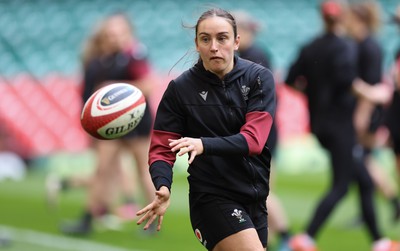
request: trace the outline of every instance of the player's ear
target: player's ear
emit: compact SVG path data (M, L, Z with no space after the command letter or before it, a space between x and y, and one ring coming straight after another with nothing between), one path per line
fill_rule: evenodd
M194 40L196 47L196 51L199 52L198 46L197 37L195 37Z
M238 50L240 43L240 35L237 35L237 36L234 42L234 50Z

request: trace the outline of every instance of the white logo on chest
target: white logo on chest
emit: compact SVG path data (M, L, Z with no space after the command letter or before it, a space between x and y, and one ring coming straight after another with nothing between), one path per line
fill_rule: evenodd
M207 97L208 91L203 91L198 94L204 99L202 100L206 101Z

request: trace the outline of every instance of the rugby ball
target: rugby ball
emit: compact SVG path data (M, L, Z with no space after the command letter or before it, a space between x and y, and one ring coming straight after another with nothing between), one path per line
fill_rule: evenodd
M134 86L126 83L114 83L105 86L93 93L85 103L81 115L81 125L86 132L95 138L108 140L118 138L123 136L135 129L140 122L144 114L146 106L146 100L141 90Z

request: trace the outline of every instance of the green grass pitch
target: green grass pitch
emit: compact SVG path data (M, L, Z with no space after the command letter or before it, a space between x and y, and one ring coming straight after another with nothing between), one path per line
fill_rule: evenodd
M0 249L10 251L22 250L61 251L93 250L98 251L194 251L205 250L196 239L190 227L188 212L186 174L184 170L184 162L180 161L175 172L171 206L165 216L162 230L154 235L146 235L135 222L124 223L119 231L102 229L96 226L96 231L87 237L67 237L59 233L59 223L69 219L76 219L81 213L86 192L82 189L61 194L59 205L57 209L50 209L47 205L45 199L44 179L48 169L36 166L31 168L25 180L21 181L6 181L0 182ZM273 186L273 190L277 193L286 209L291 225L291 232L298 233L305 226L318 200L329 184L329 173L323 168L313 172L309 171L289 170L283 167L293 165L293 162L304 165L327 164L322 156L302 157L301 161L294 155L290 155L290 149L282 149L281 153L277 158ZM364 227L351 228L347 225L359 214L358 201L355 188L352 188L350 193L340 204L333 213L318 236L318 245L321 251L354 250L370 250L370 242L369 237ZM394 224L391 220L391 211L390 204L377 193L376 200L376 207L380 228L388 237L400 240L400 223ZM270 240L270 250L274 250L277 239L272 236ZM11 237L11 244L5 248L7 244L1 241Z

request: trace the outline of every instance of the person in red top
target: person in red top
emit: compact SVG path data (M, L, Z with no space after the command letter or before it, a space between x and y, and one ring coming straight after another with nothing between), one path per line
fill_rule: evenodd
M85 211L80 221L75 224L62 226L62 231L67 234L86 234L91 232L93 218L99 217L109 212L115 199L116 189L122 185L126 205L133 207L134 187L133 176L122 167L121 156L124 152L132 154L140 180L142 184L146 202L152 201L154 194L154 188L147 170L148 157L147 153L150 143L150 133L153 120L150 103L147 102L145 113L139 125L132 131L119 139L109 140L98 140L93 138L92 142L97 158L97 166L95 172L88 185L88 196ZM153 86L151 80L151 67L147 59L147 48L135 38L130 20L124 13L115 13L103 20L88 40L82 58L84 74L83 79L83 102L87 101L91 94L101 87L111 83L122 82L134 85L140 89L148 100ZM136 211L131 213L133 217Z

